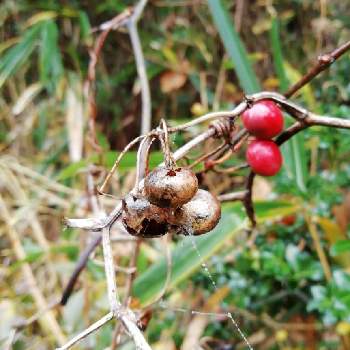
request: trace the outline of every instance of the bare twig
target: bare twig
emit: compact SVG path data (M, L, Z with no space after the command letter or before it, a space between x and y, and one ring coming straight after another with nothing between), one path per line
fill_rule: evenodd
M135 240L131 258L130 259L129 266L129 270L131 271L128 275L125 287L125 294L123 303L123 307L128 307L130 303L130 296L132 289L132 285L136 275L137 270L136 265L136 263L139 252L141 241L141 239L136 239L138 240ZM119 342L119 340L122 328L120 323L118 324L117 324L113 333L111 346L110 347L111 350L114 350Z
M148 170L148 166L150 149L151 146L153 141L153 138L149 137L145 137L141 142L138 150L137 157L136 172L136 176L135 185L133 190L137 192L138 192L139 188L139 185L141 181L145 176Z
M87 247L80 256L78 261L72 274L62 294L62 297L60 303L61 305L65 305L67 302L72 292L78 278L82 270L84 269L91 254L101 242L102 236L98 233L89 244Z
M95 124L97 116L97 111L95 99L95 90L96 70L96 66L101 52L108 35L113 30L115 30L126 24L133 12L128 8L121 13L116 16L111 20L102 24L100 28L102 31L98 36L94 44L93 49L89 50L90 59L89 63L87 79L86 79L84 91L86 100L88 104L89 126L89 131L92 143L95 148L99 151L101 150L98 144L95 128Z
M220 195L217 197L220 202L237 201L243 201L246 195L247 195L247 191L241 191L237 192L234 192Z
M304 123L296 122L293 124L281 133L275 140L276 144L280 145L287 141L293 136L299 132L307 127Z
M210 121L210 120L214 120L222 118L231 118L239 115L244 112L244 111L247 107L247 103L243 102L237 106L234 110L230 111L223 111L211 112L204 115L184 124L174 127L170 127L169 130L170 133L181 131L199 124Z
M115 30L125 25L129 19L133 12L133 9L129 8L126 8L123 12L119 14L110 20L103 23L97 27L92 29L92 33L100 30L102 31L106 31Z
M97 218L75 219L64 219L64 223L67 227L84 229L85 230L100 231L105 227L106 227L110 225L118 219L121 213L122 207L121 203L118 203L114 209L108 216Z
M103 250L105 265L105 270L107 283L108 297L110 306L112 311L116 316L121 305L120 303L116 285L115 272L112 252L109 235L111 230L107 227L102 230L102 238Z
M244 169L249 168L249 165L247 163L243 163L243 164L231 167L225 168L219 168L216 166L213 167L213 171L214 171L218 173L227 174L232 174L240 170Z
M344 44L330 53L326 54L323 54L319 56L315 65L311 67L311 69L296 83L283 94L288 98L295 94L299 90L332 64L340 57L350 49L350 40Z
M254 207L252 199L253 184L255 176L255 173L251 171L248 176L246 180L246 186L245 184L246 189L246 193L244 197L243 202L246 212L247 215L251 222L253 228L255 227L257 222L256 221Z
M224 142L214 149L208 152L201 156L188 166L189 169L193 168L200 163L215 155L223 149L227 144L225 141Z
M136 325L137 319L131 310L127 308L123 308L119 300L115 277L115 272L110 239L110 227L104 227L102 231L102 238L105 268L107 282L108 296L111 312L85 330L78 335L65 345L58 350L68 349L76 343L84 338L102 326L114 317L120 320L133 339L137 349L144 350L151 350L151 349L140 330Z
M225 54L222 59L218 76L218 78L215 90L212 107L214 111L218 110L220 105L220 101L222 94L226 78L226 71L225 64L224 64L227 59L228 55L226 54Z
M65 350L69 349L74 345L95 331L100 328L111 320L112 320L114 316L114 312L109 312L109 313L93 324L73 338L63 346L59 348L56 348L56 350Z
M112 168L108 174L106 178L101 186L98 191L102 194L104 194L105 187L106 187L109 181L115 172L119 164L123 157L126 153L129 150L137 143L142 140L145 136L141 135L130 142L123 150L119 155Z
M137 319L133 312L128 308L121 305L117 290L115 275L115 271L110 238L110 232L111 226L120 214L120 210L114 209L115 215L112 219L109 219L109 224L102 228L102 239L104 262L107 284L108 296L111 312L95 323L79 334L60 349L68 349L76 343L84 338L102 326L114 317L121 321L127 331L133 339L136 349L145 350L149 350L151 349L144 337L142 333L136 325ZM97 198L93 200L94 205L92 207L96 216L103 216L105 219L105 214L100 208ZM82 260L86 263L88 255L88 251ZM95 242L97 245L100 236L97 236ZM92 191L91 196L95 198L95 194ZM143 144L139 147L142 148Z
M131 18L131 22L132 21L136 23L137 23L141 16L144 9L147 4L148 0L139 0L137 4L134 8L134 10L133 14Z
M111 29L103 31L96 40L93 50L89 51L90 58L87 77L84 88L84 92L86 100L88 104L88 109L89 121L88 123L90 136L92 140L94 146L97 150L101 150L100 149L96 135L95 125L97 114L96 104L95 97L95 87L96 71L96 67L101 50L108 35Z
M239 33L241 30L242 22L244 15L244 11L245 1L243 0L237 0L236 2L235 15L234 20L236 31Z
M147 0L141 0L134 9L134 13L127 22L127 26L129 33L134 55L135 57L137 71L140 82L141 90L142 105L141 128L141 135L149 132L151 128L151 102L150 89L145 65L145 61L139 36L137 28L137 23L142 13L144 8L147 3Z

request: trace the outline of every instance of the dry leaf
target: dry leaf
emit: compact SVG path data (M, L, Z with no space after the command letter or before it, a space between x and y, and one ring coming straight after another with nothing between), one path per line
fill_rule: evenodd
M74 162L81 160L83 147L83 140L84 118L84 110L82 97L81 93L81 88L79 88L80 91L76 91L72 88L68 88L66 97L67 109L66 119L68 134L68 142L70 158L71 161Z
M345 233L350 222L350 192L348 192L345 196L343 203L339 205L333 206L332 211L335 217L335 219L337 223Z
M161 91L164 93L169 93L177 90L184 86L187 80L187 75L183 73L171 71L166 71L161 75L160 79L160 83Z
M208 316L200 315L195 315L187 327L187 332L181 347L181 350L189 350L200 349L199 345L199 341L208 323Z
M42 89L42 85L39 83L34 83L24 90L24 91L16 102L12 109L12 113L16 116L23 112L25 108L29 105L40 92Z
M256 200L266 200L271 194L272 190L271 183L263 177L257 176L254 182L253 187L253 199Z

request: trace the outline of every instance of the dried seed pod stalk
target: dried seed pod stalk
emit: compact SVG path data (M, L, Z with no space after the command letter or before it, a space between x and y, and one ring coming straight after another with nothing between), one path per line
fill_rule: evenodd
M190 201L196 193L198 189L198 181L195 175L191 170L184 168L158 167L151 172L145 179L144 190L145 195L149 201L153 204L163 208L177 208Z
M180 208L177 209L175 213L176 222L184 228L185 234L201 235L210 231L218 224L221 216L221 207L219 201L209 192L205 190L199 189L196 194L192 199L192 200L185 204Z
M161 129L163 130L163 134L159 138L164 154L165 162L165 166L156 168L146 176L144 183L144 193L148 200L153 204L163 208L177 208L190 201L198 190L198 182L194 173L189 169L177 167L169 147L168 129L165 121L161 119Z
M128 194L123 201L123 206L122 221L126 229L131 235L148 238L163 236L172 230L172 225L168 223L173 221L173 211L165 208L160 208L152 204L145 198L141 195Z

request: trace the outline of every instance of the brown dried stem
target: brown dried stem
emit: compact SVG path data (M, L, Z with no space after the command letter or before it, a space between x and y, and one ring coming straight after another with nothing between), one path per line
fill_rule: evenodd
M104 259L105 270L107 282L108 297L111 312L79 334L58 350L65 350L70 348L75 344L114 318L120 320L125 328L133 339L134 342L137 349L144 350L151 350L151 348L145 339L143 335L137 326L137 318L131 310L121 305L118 294L115 276L115 271L113 258L110 239L110 226L105 226L102 230L102 239ZM95 206L95 215L101 215L101 209ZM96 202L98 206L98 201L96 201Z
M350 48L350 41L349 41L327 54L322 54L318 56L317 61L303 77L296 83L287 90L283 95L289 98L323 71L327 69L332 64L340 57L347 52Z
M89 52L90 58L87 77L84 90L86 99L88 104L89 126L89 131L92 143L94 147L100 150L97 139L96 135L95 124L97 116L97 111L95 97L96 66L98 62L99 57L103 47L106 39L111 30L115 30L126 24L127 20L131 17L132 12L128 7L126 10L116 16L110 21L101 26L102 32L98 36L95 42L93 48Z
M71 294L79 276L82 270L84 269L89 258L92 253L101 242L102 237L99 233L96 236L89 244L85 249L80 256L78 261L72 274L62 294L62 295L60 303L63 307L66 304Z
M137 259L139 252L141 243L141 239L136 239L134 243L134 245L131 258L130 257L129 268L132 272L128 274L128 277L126 283L125 290L125 294L123 303L123 307L128 307L130 303L130 297L132 289L133 282L136 276L137 268L136 270L136 265ZM121 324L119 323L118 323L115 328L112 338L112 343L110 349L112 350L116 349L117 346L119 342L119 338L122 330Z

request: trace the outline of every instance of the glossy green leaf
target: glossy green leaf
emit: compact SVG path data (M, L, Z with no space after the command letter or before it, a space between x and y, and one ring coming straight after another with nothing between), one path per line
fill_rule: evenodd
M252 68L245 48L230 18L230 15L228 11L221 0L208 0L208 4L216 26L219 32L224 45L234 64L236 74L237 74L240 84L244 91L248 94L256 92L260 90L258 79Z
M195 251L190 237L186 237L179 242L172 251L172 266L168 289L172 288L198 270L203 262L216 253L231 238L243 229L248 227L248 223L244 211L240 203L224 204L222 217L217 227L211 232L205 235L194 237L201 259ZM151 266L135 280L133 291L133 295L140 300L142 305L148 304L156 299L160 295L166 279L167 265L165 258L162 258ZM256 204L256 212L258 221L262 222L275 219L282 216L294 213L298 210L297 206L287 202L261 202Z

